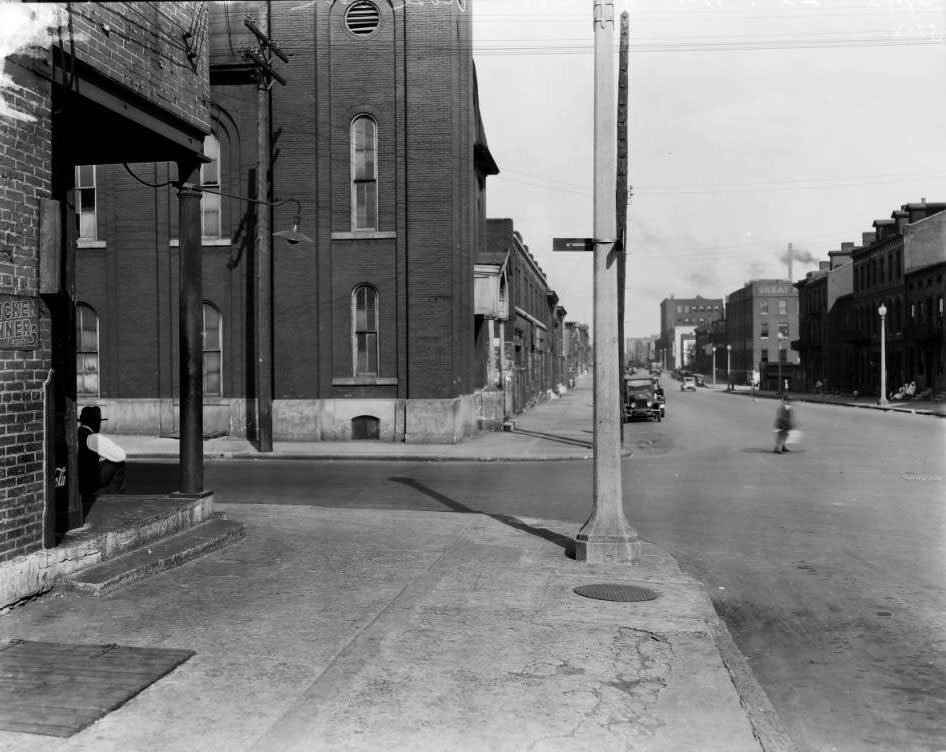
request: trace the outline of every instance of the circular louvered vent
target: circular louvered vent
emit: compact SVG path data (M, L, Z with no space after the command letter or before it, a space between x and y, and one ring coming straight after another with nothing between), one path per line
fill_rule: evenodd
M378 27L380 20L380 12L374 4L365 0L359 0L348 7L345 16L346 27L351 33L357 36L367 36L372 34Z

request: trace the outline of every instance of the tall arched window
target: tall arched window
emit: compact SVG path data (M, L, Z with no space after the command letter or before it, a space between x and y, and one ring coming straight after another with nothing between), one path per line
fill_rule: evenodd
M208 303L204 303L202 307L203 311L202 336L203 364L203 394L210 396L222 396L222 317L216 307Z
M352 318L353 374L355 376L379 376L378 297L377 290L367 285L360 285L352 291Z
M204 191L201 198L202 222L202 237L219 238L222 234L221 209L221 197L219 193L221 184L220 173L220 142L213 134L206 136L204 140L204 155L212 161L201 164L200 173L201 187L217 191L216 193Z
M377 131L376 122L370 117L361 114L352 121L350 129L351 159L351 221L353 230L377 230Z
M94 310L88 305L79 303L76 307L76 387L78 395L99 396L100 392L99 363L99 319Z

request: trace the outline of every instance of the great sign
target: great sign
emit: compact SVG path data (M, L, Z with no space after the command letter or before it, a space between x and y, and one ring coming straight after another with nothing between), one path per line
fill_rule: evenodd
M26 350L33 349L37 346L38 336L38 313L36 299L9 295L0 295L0 349L11 350Z

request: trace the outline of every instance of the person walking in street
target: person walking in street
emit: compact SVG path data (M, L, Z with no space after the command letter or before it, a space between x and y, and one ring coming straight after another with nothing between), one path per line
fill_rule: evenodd
M786 445L789 433L794 427L794 417L789 396L784 393L776 412L775 425L775 431L776 437L774 453L782 453L788 451Z
M113 441L100 433L101 423L107 418L102 418L100 406L86 406L80 411L78 433L78 478L79 490L86 513L96 497L101 492L120 493L125 492L125 451Z

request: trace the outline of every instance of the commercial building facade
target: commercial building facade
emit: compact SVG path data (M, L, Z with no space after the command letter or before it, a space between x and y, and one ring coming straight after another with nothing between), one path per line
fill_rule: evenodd
M723 318L725 314L723 300L699 297L691 298L676 298L672 296L660 303L661 330L657 355L664 368L671 369L685 368L694 364L695 358L694 348L696 339L695 334L697 327Z
M789 380L790 388L797 385L798 354L790 345L797 338L798 326L798 291L790 280L770 279L758 279L746 283L727 297L726 317L727 343L730 347L731 377L736 384L752 383L753 372L758 372L762 388L776 388L777 373Z

